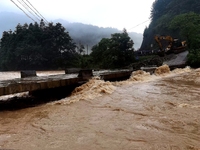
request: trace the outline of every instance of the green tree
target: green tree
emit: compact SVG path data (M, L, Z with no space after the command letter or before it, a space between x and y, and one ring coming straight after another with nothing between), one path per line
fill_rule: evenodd
M188 43L188 47L191 48L198 48L200 43L199 44L200 28L200 15L193 12L189 12L191 13L187 13L179 15L173 18L170 24L170 28L174 30L178 30L179 31L181 36L186 39Z
M54 69L68 67L65 65L73 65L71 60L75 57L75 49L76 45L73 42L68 32L66 32L64 27L59 23L55 24L51 23L46 26L42 19L40 25L36 22L33 24L26 24L22 25L18 24L14 32L10 31L4 33L0 43L1 46L0 51L0 70L10 70L33 69Z
M101 68L105 67L104 66L104 60L107 58L103 58L106 56L104 56L107 51L108 51L110 42L110 39L106 38L103 38L98 44L93 46L92 49L92 53L90 54L93 60L93 66L97 67L97 66Z
M134 55L133 42L128 35L127 31L124 29L123 33L118 33L112 34L110 39L106 38L102 39L99 43L92 48L92 51L91 55L95 63L99 66L103 68L119 68L124 67L128 65L134 61Z
M85 48L83 44L79 42L78 47L77 45L77 50L79 54L82 54L83 53L84 55L85 51L84 50Z
M188 57L187 55L188 59L187 61L190 66L193 67L197 68L200 67L200 48L198 49L191 49L189 52Z
M150 16L152 20L156 20L164 14L165 14L167 7L168 3L169 5L170 0L154 0L156 1L152 4L151 15Z
M45 59L47 63L53 67L57 68L58 67L65 67L65 66L70 64L69 62L75 52L76 45L73 42L68 32L65 32L65 28L59 23L58 23L55 25L52 24L54 23L50 23L48 27L45 28L43 36L44 40L43 42L44 46L43 55L42 55ZM49 53L48 54L48 55L45 54Z
M0 41L1 42L0 45L1 45L0 52L0 66L1 68L5 68L6 71L8 67L9 68L11 67L13 62L17 61L16 60L15 54L13 53L15 53L15 49L13 49L13 47L14 39L12 35L14 33L4 31L3 34L3 35ZM16 62L14 65L13 63L13 66L16 66Z
M182 14L177 16L171 21L170 26L172 29L177 30L179 31L181 36L187 39L188 46L189 50L188 59L188 64L193 67L200 67L200 15L193 12L188 13Z

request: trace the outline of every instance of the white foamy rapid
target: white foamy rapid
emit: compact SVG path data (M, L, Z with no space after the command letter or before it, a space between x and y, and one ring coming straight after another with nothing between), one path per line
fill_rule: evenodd
M77 102L81 100L91 100L101 96L105 94L112 94L117 87L119 86L137 83L147 82L157 80L168 76L175 75L187 72L189 72L192 70L188 67L187 67L183 69L177 69L171 72L168 65L164 65L157 68L156 67L155 73L151 75L149 72L146 72L142 70L135 71L131 74L130 78L124 81L112 82L107 81L107 82L104 81L97 77L95 77L88 82L76 88L73 92L70 97L65 98L59 101L51 103L52 104L69 104Z
M98 78L95 78L91 79L86 83L78 87L73 91L71 96L62 100L55 102L52 103L55 104L68 104L76 102L82 100L91 100L98 97L102 96L102 94L110 94L114 91L116 87L110 82L108 81L106 82L102 80L96 79Z

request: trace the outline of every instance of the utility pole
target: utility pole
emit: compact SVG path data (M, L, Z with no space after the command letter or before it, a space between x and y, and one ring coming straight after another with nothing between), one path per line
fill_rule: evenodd
M88 44L87 46L87 56L88 54Z

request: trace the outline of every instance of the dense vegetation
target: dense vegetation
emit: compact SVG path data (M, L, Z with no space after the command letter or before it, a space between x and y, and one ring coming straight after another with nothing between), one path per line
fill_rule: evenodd
M75 50L76 46L72 41L71 37L69 36L68 32L66 32L64 27L59 23L56 24L50 23L47 27L42 20L39 25L37 22L34 24L30 23L29 25L27 24L22 25L18 24L15 31L3 32L3 35L0 44L0 66L1 70L9 70L32 69L55 69L62 68L66 66L71 66L73 61L75 61L77 57L77 54Z
M128 34L125 28L123 32L124 33L116 33L111 35L111 38L104 38L96 45L92 48L92 52L91 55L92 59L94 62L94 64L102 68L120 68L126 66L127 66L133 62L134 62L135 59L134 56L133 42L128 35Z
M84 68L88 67L97 68L119 68L128 65L134 61L133 41L131 39L125 29L124 29L123 33L118 33L112 34L110 39L106 38L102 39L99 43L92 48L92 52L89 56L84 53L85 48L83 44L79 43L75 44L66 29L59 23L54 24L50 23L47 25L44 24L43 19L39 24L37 23L31 24L33 23L21 25L19 23L14 31L4 31L0 43L0 70L12 70L33 69L37 70L56 69L63 69L71 67L79 67Z
M157 35L169 35L175 38L179 38L181 40L186 40L188 44L189 55L188 56L188 61L189 65L196 67L200 67L200 1L198 0L155 0L154 4L153 2L150 18L151 16L151 22L148 28L146 28L143 34L143 42L141 46L141 49L146 50L154 49L158 47L154 40L154 36ZM152 43L155 46L151 47Z

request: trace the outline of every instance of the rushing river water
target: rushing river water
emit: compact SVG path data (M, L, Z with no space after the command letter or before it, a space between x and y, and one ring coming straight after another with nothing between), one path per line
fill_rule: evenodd
M87 83L75 89L71 96L58 101L50 102L39 106L12 111L0 111L0 149L7 148L7 149L42 150L46 149L67 150L160 150L182 150L186 149L193 150L200 150L200 69L192 69L188 68L182 69L177 69L173 71L161 71L166 69L161 68L156 75L151 75L145 72L141 71L134 72L129 80L118 82L105 82L96 78L91 80Z

